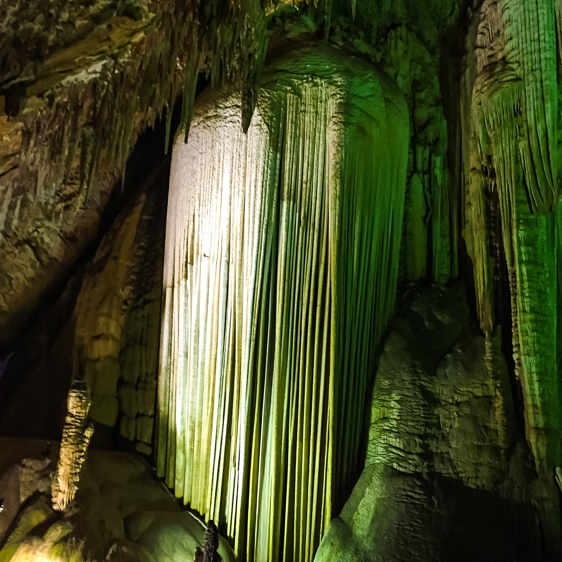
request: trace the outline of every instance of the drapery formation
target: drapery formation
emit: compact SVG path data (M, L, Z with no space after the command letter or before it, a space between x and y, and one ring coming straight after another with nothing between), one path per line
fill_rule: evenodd
M482 328L489 333L494 326L494 279L503 266L500 261L505 259L511 297L512 335L516 375L520 378L525 402L526 433L534 454L539 475L551 478L554 469L561 461L562 386L558 366L562 352L559 343L557 309L562 301L562 293L558 274L561 230L560 215L555 214L558 203L557 175L559 171L556 56L557 40L555 0L486 0L482 7L476 43L477 50L476 75L465 80L472 88L470 115L471 136L469 161L464 159L468 174L466 240L474 265L478 309ZM493 221L497 223L498 239L494 239Z
M403 97L393 82L375 67L323 45L292 52L271 62L265 70L256 109L247 136L241 130L240 95L230 92L204 94L196 109L187 146L180 142L174 148L167 228L164 279L164 309L159 386L158 472L184 501L214 521L233 539L237 553L249 560L310 560L332 515L332 497L355 477L367 385L377 344L394 305L403 214L409 121Z

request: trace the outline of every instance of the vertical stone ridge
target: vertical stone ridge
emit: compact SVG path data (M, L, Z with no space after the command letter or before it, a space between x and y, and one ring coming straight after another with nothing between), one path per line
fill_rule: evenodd
M559 355L557 331L557 307L561 298L557 259L561 223L554 215L559 194L556 180L559 169L557 140L556 27L556 5L554 0L486 0L481 7L476 42L476 75L471 93L470 146L470 176L467 211L467 245L474 263L479 317L483 329L489 332L494 322L492 301L493 285L488 247L489 231L483 203L493 190L497 190L501 220L502 241L506 260L511 297L513 348L516 373L521 379L525 403L526 434L534 455L537 470L541 477L552 479L554 468L561 462L560 429L562 418L562 397L558 369ZM481 178L482 171L491 165L498 181L486 184Z
M90 440L94 430L93 425L88 422L88 414L91 404L89 389L84 379L75 379L69 391L68 398L68 409L61 443L59 460L56 471L53 475L52 490L52 500L53 508L58 511L63 511L74 498L77 491L82 467L85 460Z

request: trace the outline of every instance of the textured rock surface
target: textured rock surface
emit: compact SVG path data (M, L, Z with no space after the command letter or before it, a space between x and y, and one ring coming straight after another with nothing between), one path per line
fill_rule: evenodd
M116 222L103 240L85 277L75 310L75 351L78 355L79 371L83 373L92 391L92 409L89 415L93 421L109 427L119 423L121 435L140 446L143 453L149 452L152 444L160 331L160 318L166 201L168 174L166 162L147 183L139 198Z
M417 291L407 296L384 344L373 390L365 469L340 515L332 522L315 558L316 562L361 561L511 561L558 560L561 552L558 492L552 483L537 480L532 458L524 439L516 430L509 382L497 335L486 339L471 327L463 295L457 291L434 288Z
M467 245L473 261L477 303L482 329L490 331L493 324L506 323L501 317L509 315L516 376L520 379L525 405L526 435L532 449L538 471L544 478L552 478L556 467L562 463L562 389L560 374L562 349L558 318L562 300L562 287L559 274L561 219L551 212L558 208L560 156L559 88L557 84L557 26L554 0L485 0L474 15L467 41L466 70L463 77L464 149L465 176L467 180L466 231ZM509 293L511 299L510 310L505 314L506 305L501 300L501 291Z
M155 15L147 10L148 2L130 2L128 11L124 2L114 5L99 1L87 6L77 2L61 1L51 3L38 0L3 6L2 33L4 48L0 57L0 216L0 287L0 349L11 344L42 297L60 288L77 259L94 239L101 214L121 170L112 163L107 150L101 152L94 144L96 129L92 124L102 113L96 99L104 99L96 85L115 56L122 64L131 59L131 49L145 38L145 33ZM86 199L85 178L91 176L91 188ZM91 165L92 154L98 161L96 174Z
M180 509L170 494L144 462L134 455L90 450L81 478L76 498L62 515L52 511L49 500L50 491L41 484L47 482L56 462L58 444L52 443L46 457L41 452L49 448L46 441L0 438L0 497L9 497L20 488L30 495L26 502L10 501L0 516L0 561L29 562L41 560L60 561L165 562L194 559L195 549L204 545L206 526L193 515ZM228 544L220 538L219 553L225 562L234 562L235 558ZM35 463L35 480L23 477L25 469Z
M95 0L86 3L73 0L5 2L0 7L0 239L0 354L8 350L41 299L63 284L68 271L95 236L100 215L139 131L152 124L165 107L171 108L183 88L182 128L188 128L199 66L209 69L213 83L236 82L243 85L244 111L246 122L254 107L257 78L267 44L264 7L255 2L229 2L227 11L221 1L185 4L150 0Z
M228 90L208 92L196 107L189 143L174 146L166 236L164 312L159 387L158 472L190 506L226 525L238 556L253 560L310 560L329 519L333 504L356 470L368 369L384 327L393 310L397 279L406 173L408 124L406 104L395 82L375 66L318 42L271 59L264 67L257 108L247 135L241 131L239 96Z
M459 0L402 0L398 1L368 0L334 0L331 4L329 42L380 65L397 83L408 104L410 123L410 138L400 276L408 281L427 277L441 283L459 274L459 243L462 227L458 221L461 206L458 131L461 125L457 115L458 93L458 78L463 35L464 3ZM326 26L325 10L313 10L309 3L308 9L279 16L279 31L290 42L300 33L311 33Z
M74 498L78 489L83 464L86 459L88 448L93 431L93 425L87 421L91 403L90 392L84 380L77 378L72 383L68 396L68 404L56 472L54 473L52 483L52 503L54 510L63 511Z
M562 381L562 290L561 218L541 215L556 206L559 170L562 1L558 0L320 0L284 13L271 24L289 40L328 34L328 42L380 64L397 83L408 104L411 128L400 276L404 279L430 278L442 282L458 273L462 226L474 265L477 306L482 329L489 334L491 354L499 358L497 326L502 324L504 343L512 336L515 371L523 388L524 406L517 404L541 479L536 480L531 464L524 471L525 445L509 425L490 421L490 411L509 420L508 408L492 398L490 381L470 390L482 400L457 396L457 389L428 383L426 366L420 383L389 385L377 406L383 413L395 403L383 397L408 388L408 423L393 427L384 414L377 422L389 438L369 461L363 481L369 501L360 502L356 517L351 506L333 525L343 533L358 529L346 555L361 557L371 536L388 538L384 557L408 559L408 549L447 560L452 542L465 545L466 555L481 560L478 544L489 544L494 531L499 550L485 550L499 559L516 556L508 540L515 524L526 530L520 538L522 560L531 560L557 540L558 512L546 499L559 497L550 482L555 467L561 463ZM113 426L143 453L151 453L160 291L158 240L151 232L155 199L136 200L119 220L91 261L72 270L95 237L102 214L136 136L185 85L184 124L189 120L196 72L210 68L213 83L246 76L241 106L245 126L257 92L257 74L266 45L263 11L272 12L276 3L232 0L189 2L40 0L0 2L0 358L5 355L40 302L44 312L22 338L0 383L0 432L61 437L67 390L76 367L90 380L94 399L92 415L113 447ZM43 460L33 459L10 469L4 478L23 482L20 495L10 492L6 504L31 497L34 478L46 487ZM119 538L109 557L143 557L127 539ZM384 512L367 532L357 523L372 502ZM475 343L464 355L479 364L482 348ZM72 271L73 277L57 304L51 301ZM457 409L459 429L451 428L450 409ZM463 527L482 541L469 542L458 529ZM471 21L466 45L462 45L464 19ZM379 453L390 463L382 468L373 461ZM435 427L447 439L432 443ZM258 432L257 424L241 423L245 430ZM461 436L482 432L482 442ZM536 531L539 527L545 539L539 548ZM442 536L430 533L442 521ZM400 524L406 531L403 539L395 533ZM37 517L49 516L38 503ZM420 454L417 441L430 444ZM466 54L460 79L462 51Z
M147 453L151 450L156 388L163 256L169 160L165 160L157 170L136 190L136 194L106 234L94 256L76 272L58 302L49 307L27 333L13 355L0 382L0 432L9 435L36 436L60 438L66 407L66 395L72 379L77 373L86 379L92 395L91 420L106 426L120 425L121 434Z

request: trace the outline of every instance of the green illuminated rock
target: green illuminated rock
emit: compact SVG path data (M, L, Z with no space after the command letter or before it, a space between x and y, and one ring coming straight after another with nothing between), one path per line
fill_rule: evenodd
M164 277L165 296L159 387L158 472L186 503L225 527L238 555L250 560L311 560L340 494L357 470L365 394L377 344L394 306L404 203L408 126L405 102L395 83L376 67L324 45L294 50L265 66L257 107L246 137L241 130L239 95L227 92L205 93L197 105L187 146L180 142L174 148L170 189Z
M503 1L486 0L477 15L478 34L474 74L468 81L472 86L471 96L467 102L470 107L470 127L466 134L470 138L469 177L467 200L467 244L474 266L479 314L482 328L488 333L500 319L494 317L494 291L498 292L498 274L506 263L511 297L511 315L515 376L521 380L525 402L526 433L540 476L551 481L556 467L562 464L562 381L559 370L561 349L557 315L562 292L559 276L560 219L555 216L558 207L559 187L557 182L560 166L558 91L557 85L555 0ZM499 237L494 231L494 221L501 226Z
M378 561L413 562L439 561L558 560L562 552L558 492L554 484L547 485L537 478L529 448L517 428L506 364L501 355L499 334L485 338L470 323L463 293L458 290L426 289L407 295L384 343L372 397L366 466L341 514L333 520L318 550L315 562L357 562Z

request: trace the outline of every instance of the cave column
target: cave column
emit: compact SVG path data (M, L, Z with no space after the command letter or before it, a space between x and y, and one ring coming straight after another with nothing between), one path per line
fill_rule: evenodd
M180 141L174 147L167 223L157 445L158 472L184 501L219 525L232 539L238 555L250 561L310 560L337 507L334 499L356 475L366 391L377 345L394 307L400 249L409 133L406 103L396 84L378 68L327 46L319 45L287 53L266 65L255 112L246 135L242 131L240 95L234 91L206 92L198 101L187 145Z
M531 447L539 477L552 479L554 469L561 464L560 450L562 402L559 361L557 308L559 300L558 272L559 220L556 216L558 204L557 114L555 1L531 0L524 2L513 0L486 0L481 7L478 34L475 42L477 75L474 81L471 104L471 178L468 189L468 247L473 259L481 325L488 332L493 322L492 287L489 268L489 220L484 212L482 195L489 197L497 190L501 224L503 251L507 265L512 304L513 346L516 374L522 384L527 438ZM493 177L486 187L481 174L486 167Z

